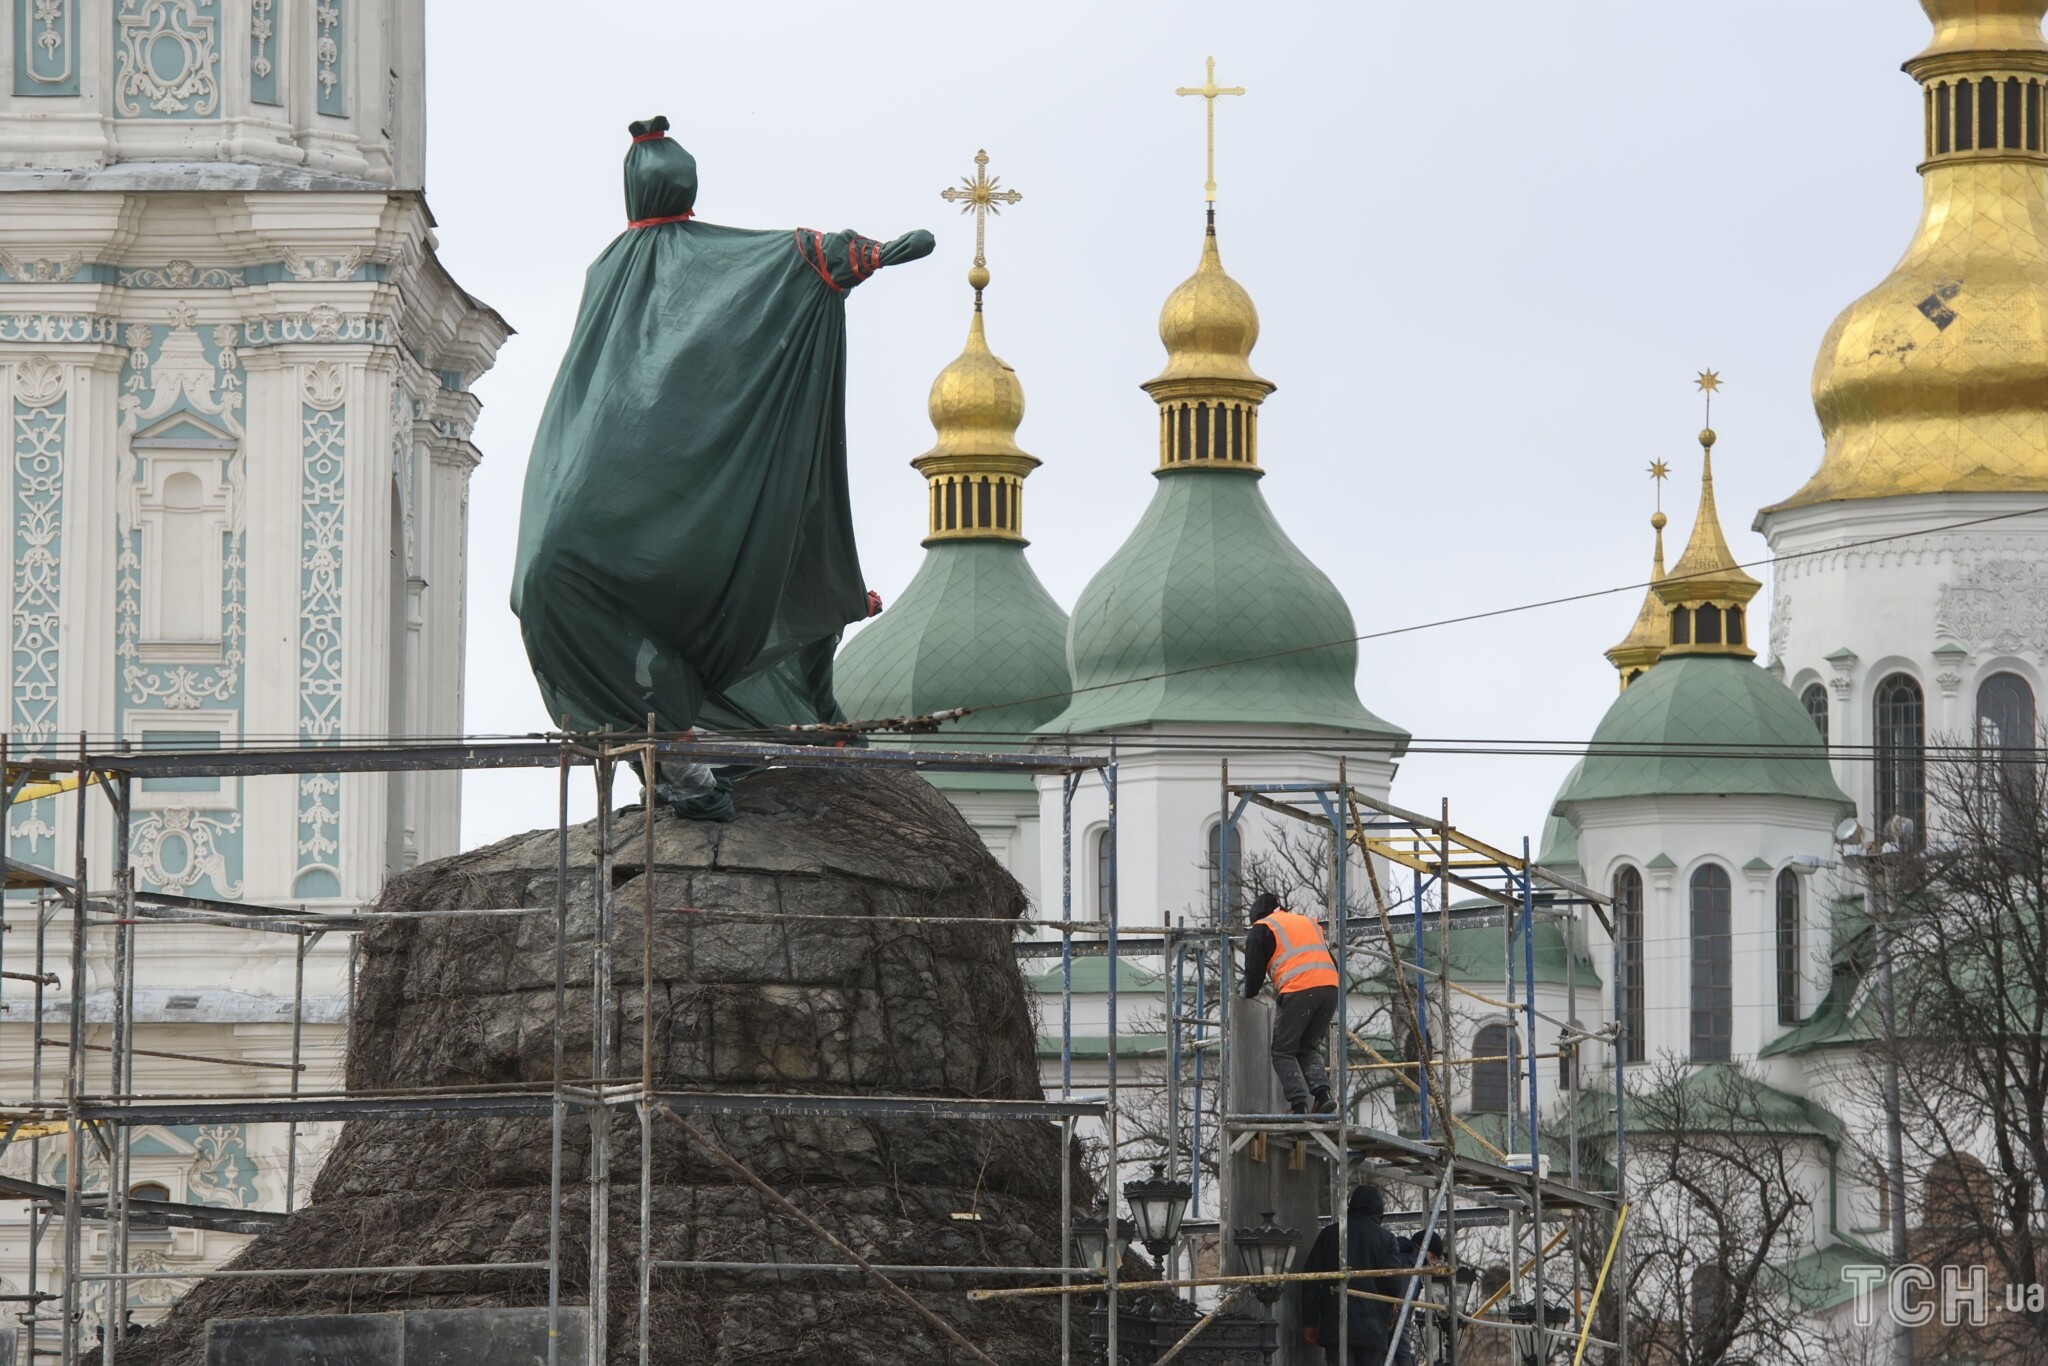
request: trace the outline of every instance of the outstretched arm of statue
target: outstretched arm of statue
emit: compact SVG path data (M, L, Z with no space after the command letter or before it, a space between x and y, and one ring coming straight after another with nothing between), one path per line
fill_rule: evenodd
M919 259L930 254L934 247L934 238L928 230L914 230L886 243L867 238L851 230L826 234L800 229L796 235L798 249L812 267L834 291L842 294L868 278L881 268Z
M906 233L883 245L881 249L881 265L893 266L921 259L931 254L935 247L935 238L929 230L917 229Z

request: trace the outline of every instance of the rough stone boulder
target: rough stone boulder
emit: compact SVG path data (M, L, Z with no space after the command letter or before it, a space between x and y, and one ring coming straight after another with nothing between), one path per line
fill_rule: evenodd
M746 921L666 910L655 919L652 1048L657 1088L1038 1099L1034 1020L1009 946L1024 894L939 793L911 774L780 769L738 784L739 818L723 826L658 815L652 864L658 906L791 915ZM756 1114L693 1119L701 1130L865 1257L884 1263L1058 1265L1059 1133L1051 1121L809 1118ZM301 1214L250 1244L235 1266L294 1267L545 1261L548 1241L549 1120L541 1117L349 1122ZM544 1090L553 1073L554 915L393 919L362 934L347 1075L355 1090L526 1084ZM851 1274L660 1271L653 1277L651 1360L658 1363L941 1363L968 1358L884 1291ZM208 1319L546 1302L545 1272L206 1281L121 1354L123 1366L199 1366ZM654 1116L651 1238L657 1259L839 1262L835 1251L723 1168L671 1120ZM559 837L548 829L419 868L387 885L376 909L554 907ZM641 915L649 861L637 811L615 823L614 1027L622 1054L611 1074L638 1079L644 1028ZM966 1277L911 1282L918 1297L1004 1366L1058 1360L1055 1299L969 1304ZM629 1111L611 1117L610 1360L636 1360L640 1129ZM589 1075L595 826L570 829L566 1070L577 1080ZM587 1119L574 1111L566 1133L562 1270L565 1302L583 1303L588 1282ZM879 917L969 917L989 924L918 924Z

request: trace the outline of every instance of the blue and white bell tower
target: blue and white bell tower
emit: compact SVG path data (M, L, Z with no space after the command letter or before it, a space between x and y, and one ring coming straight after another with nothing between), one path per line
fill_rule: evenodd
M0 691L11 746L67 754L84 731L97 743L187 749L461 733L467 502L478 381L509 330L445 272L424 198L424 0L0 0L0 416L6 423L7 642ZM130 853L141 885L159 891L258 903L350 905L371 898L389 873L457 851L460 775L317 774L143 781L135 791ZM183 926L152 929L138 968L134 1026L146 1049L275 1065L289 1056L295 949L280 936ZM146 1130L133 1174L178 1200L283 1206L286 1136L280 1127ZM343 1044L347 946L331 935L307 960L306 1086L332 1084ZM6 810L9 857L46 866L68 862L76 804L52 799ZM141 1058L137 1089L215 1090L244 1083L249 1073ZM0 1026L0 1090L27 1096L30 1025L10 990ZM52 989L52 1005L84 989L89 1028L103 1032L111 969L95 931L85 981ZM186 1231L161 1251L168 1264L206 1265L233 1251L232 1237ZM106 803L93 801L85 843L101 886L115 838ZM24 1225L0 1223L0 1276L22 1289ZM32 909L11 903L8 912L10 950L33 939ZM299 1183L315 1172L323 1135L299 1131ZM142 1281L131 1304L146 1310L168 1286Z

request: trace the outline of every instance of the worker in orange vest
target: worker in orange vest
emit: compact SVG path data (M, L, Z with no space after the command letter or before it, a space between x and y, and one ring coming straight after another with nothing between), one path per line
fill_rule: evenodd
M1336 1109L1324 1064L1325 1040L1338 1005L1338 971L1318 923L1283 907L1277 894L1266 892L1257 897L1251 909L1252 926L1245 947L1244 997L1253 999L1270 976L1278 1001L1271 1042L1271 1060L1292 1114L1334 1113Z

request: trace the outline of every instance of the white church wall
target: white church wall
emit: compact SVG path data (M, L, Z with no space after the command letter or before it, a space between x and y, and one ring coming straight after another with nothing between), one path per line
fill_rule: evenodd
M2038 701L2048 647L2048 529L2025 517L1945 532L1933 529L2033 507L2036 495L1983 493L1903 496L1827 503L1759 515L1758 526L1781 561L1775 566L1770 641L1774 664L1797 689L1819 680L1828 685L1835 774L1868 825L1874 818L1874 777L1869 759L1876 688L1892 672L1909 673L1923 688L1928 736L1968 737L1974 726L1977 686L1991 674L2007 668L2026 677ZM1854 544L1880 537L1898 537L1875 545Z
M1574 804L1581 863L1596 890L1610 891L1623 866L1638 868L1644 880L1644 973L1646 1061L1691 1054L1691 879L1700 866L1712 862L1728 873L1731 886L1732 1058L1749 1059L1788 1027L1778 1023L1775 892L1778 873L1790 869L1801 882L1801 1014L1809 1013L1819 998L1809 964L1815 947L1829 942L1824 890L1793 860L1801 855L1831 856L1834 809L1825 803L1790 798L1709 796L1612 799ZM1595 921L1588 930L1596 963L1611 962L1612 940ZM1603 1006L1612 1017L1611 985Z

